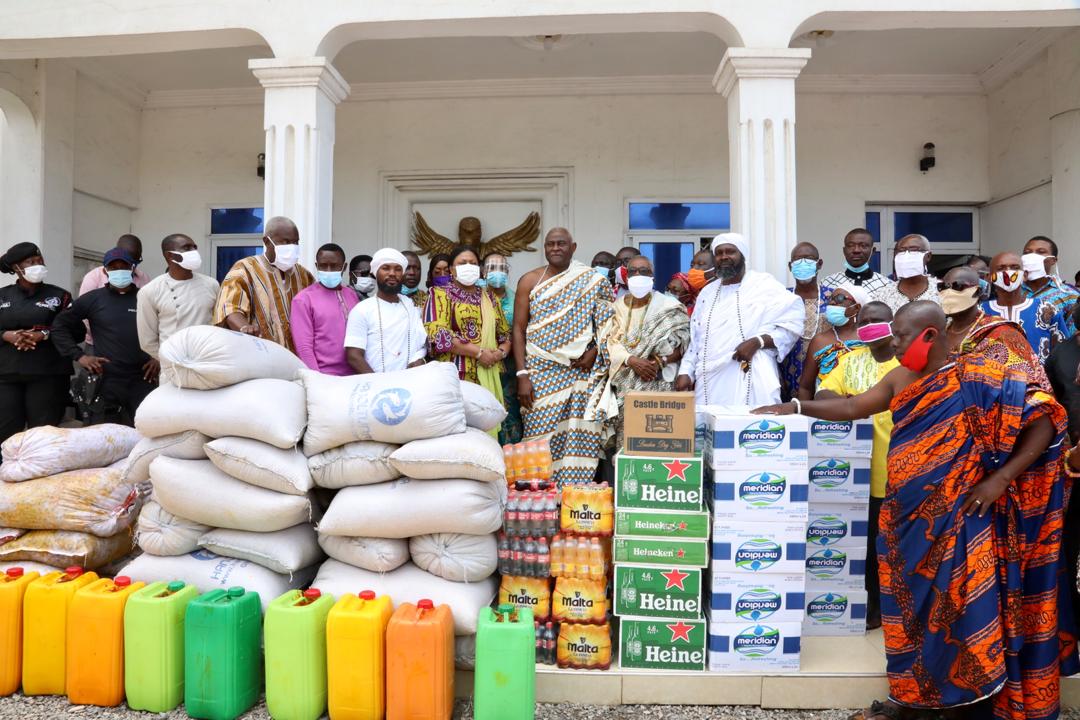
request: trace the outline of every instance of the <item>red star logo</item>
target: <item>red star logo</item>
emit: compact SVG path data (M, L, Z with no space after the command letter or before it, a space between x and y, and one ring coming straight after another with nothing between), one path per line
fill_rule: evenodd
M677 624L668 624L667 627L672 633L671 642L676 642L680 639L688 643L690 642L689 634L693 627L680 620Z
M677 588L680 590L685 590L684 584L684 580L689 577L689 573L681 571L678 569L673 569L669 571L660 573L667 581L665 589Z
M677 478L686 481L685 471L692 466L688 463L683 463L680 459L676 459L669 463L663 463L663 465L668 471L668 481Z
M677 557L681 558L685 557L685 550L681 548L677 551Z
M683 530L683 531L687 529L687 523L685 522L680 522L678 525L678 530Z

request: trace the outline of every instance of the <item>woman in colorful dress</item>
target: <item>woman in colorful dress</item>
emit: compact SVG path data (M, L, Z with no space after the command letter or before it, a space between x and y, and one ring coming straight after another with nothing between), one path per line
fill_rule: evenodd
M836 367L839 357L864 344L858 339L856 319L861 308L870 301L868 293L860 287L849 284L843 284L833 290L826 305L824 315L828 325L809 344L797 395L800 400L813 400L818 384Z
M512 355L503 360L504 368L501 375L504 405L508 413L499 432L499 444L513 444L521 441L523 433L519 402L516 395L516 367ZM512 328L515 294L509 286L509 278L510 266L506 257L498 253L490 253L483 259L483 276L487 282L487 286L499 301L508 326Z

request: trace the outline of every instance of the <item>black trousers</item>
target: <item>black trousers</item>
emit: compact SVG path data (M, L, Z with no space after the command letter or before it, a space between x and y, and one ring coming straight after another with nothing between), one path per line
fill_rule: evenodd
M100 392L104 408L103 414L93 417L90 424L98 424L106 422L124 424L133 427L135 414L142 401L157 387L157 383L149 383L140 376L111 376L107 375L103 378Z
M867 543L867 553L865 587L868 593L868 610L874 609L880 614L880 587L879 566L876 542L879 532L879 519L883 499L871 496L869 504Z
M62 420L67 404L69 377L62 375L9 375L0 377L0 442L28 428L58 424Z

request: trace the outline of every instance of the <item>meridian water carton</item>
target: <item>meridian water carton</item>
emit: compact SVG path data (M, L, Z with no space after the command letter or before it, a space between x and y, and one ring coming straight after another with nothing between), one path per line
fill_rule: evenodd
M809 437L808 448L810 457L870 458L872 449L873 433L873 424L871 419L863 419L852 421L836 421L812 419L809 426Z
M865 546L861 548L849 547L833 547L810 549L806 561L806 579L807 593L818 593L833 590L842 592L847 591L861 591L865 589L866 562L867 550Z
M795 672L799 670L802 625L798 622L763 623L709 623L709 671L736 673L758 673Z
M777 575L761 574L753 576L713 573L711 577L711 598L705 613L711 623L779 623L802 621L805 603L805 580L803 575Z
M619 662L621 668L691 671L704 671L706 664L707 623L703 620L633 618L623 618L620 623Z
M742 469L774 472L791 471L805 471L808 445L808 417L800 415L750 415L742 407L704 406L698 408L701 426L699 433L705 446L709 465L714 469Z
M667 566L638 566L616 565L614 573L613 597L614 601L614 614L618 616L649 617L696 620L702 618L702 570Z
M812 457L809 461L808 479L809 501L812 505L824 503L845 504L868 503L870 494L870 458L851 458L837 455L824 457Z
M658 565L673 565L684 567L705 568L709 563L709 548L708 541L704 539L638 538L615 537L612 544L612 560L617 564Z
M615 506L616 510L629 509L639 509L700 512L704 507L703 459L699 456L682 458L629 456L619 453L615 458Z
M806 611L803 623L803 635L808 636L840 636L863 635L866 629L867 591L846 591L834 590L819 592L810 591L806 595Z
M775 574L794 575L803 573L805 569L806 546L806 524L801 522L770 523L756 522L733 522L724 520L713 523L712 561L710 566L713 573L731 574L743 576L761 574Z
M798 521L807 522L808 483L805 472L799 471L792 472L782 468L775 471L761 470L713 470L712 507L715 520L778 522Z
M827 547L866 548L868 529L868 505L861 503L831 504L811 505L805 537L808 551Z
M639 510L618 510L615 515L615 532L617 536L682 538L691 539L708 539L710 528L710 514L706 512L678 512Z

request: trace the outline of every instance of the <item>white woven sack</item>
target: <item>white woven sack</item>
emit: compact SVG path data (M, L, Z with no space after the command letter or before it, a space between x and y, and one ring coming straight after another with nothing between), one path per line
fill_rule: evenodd
M223 557L206 550L198 550L186 555L173 557L160 557L144 553L122 568L117 574L131 577L133 581L153 582L178 580L196 587L201 593L238 586L249 592L258 592L264 612L270 602L288 590L307 587L319 568L317 564L290 575L276 573L258 564L245 560Z
M232 477L257 486L278 492L296 495L305 495L313 486L307 458L298 448L281 449L250 438L228 437L209 441L205 447L207 457L218 468Z
M167 511L214 528L225 528L258 532L273 532L312 520L312 507L308 497L279 493L249 484L231 477L217 468L208 460L183 460L160 457L152 461L150 470L155 500Z
M455 638L455 668L458 670L475 670L476 641L476 635L457 635Z
M505 483L505 461L501 447L491 435L479 429L467 428L464 433L408 442L390 455L390 462L400 475L417 479L433 480L449 478L458 478L489 482Z
M199 540L199 546L222 556L249 560L279 573L292 573L322 561L325 557L317 541L315 531L309 523L303 523L287 529L268 533L260 533L226 529L216 529L206 533Z
M336 489L344 487L379 483L395 479L402 475L389 463L390 455L400 446L372 441L357 441L311 456L308 460L308 466L315 485L325 488Z
M296 383L274 379L258 379L215 390L199 390L183 389L164 383L148 395L136 413L135 426L146 437L159 437L189 430L196 430L213 438L240 436L262 441L280 448L292 448L302 436L307 419L303 387Z
M508 414L502 403L487 389L475 383L467 382L462 382L461 387L467 426L485 431L489 431L499 428Z
M495 532L501 527L507 492L506 485L467 480L419 481L403 478L389 483L345 488L338 492L318 526L319 533L355 537L408 538L417 535L439 532L454 532L477 535Z
M254 379L269 379L294 380L297 371L304 366L301 360L286 348L272 341L211 325L202 325L186 328L169 337L159 350L162 379L179 387L202 390L216 389Z
M404 539L332 536L319 533L318 538L319 544L330 557L353 566L374 572L389 572L409 561L409 542Z
M413 563L422 569L447 580L458 582L473 582L484 579L492 575L498 567L497 542L494 535L471 535L451 533L438 533L416 536L409 540L409 549Z
M373 440L386 443L401 444L414 440L464 432L466 426L460 384L454 364L436 362L403 371L337 377L301 369L300 375L307 393L308 427L304 437L304 450L309 456L359 440Z
M142 436L134 429L123 425L109 423L78 428L63 428L51 426L35 427L9 437L0 447L3 461L0 465L0 480L15 482L50 476L74 470L106 467L128 456Z
M198 539L205 533L210 530L208 526L179 517L168 512L156 502L146 502L137 521L136 542L143 551L158 556L174 556L183 555L198 549Z
M355 593L365 590L373 590L378 595L388 595L396 606L404 602L414 603L421 599L431 599L436 605L443 604L449 605L452 610L456 635L472 635L476 633L479 610L490 604L498 589L497 580L493 577L474 583L459 583L445 580L420 569L410 562L393 571L385 573L370 572L332 559L323 563L313 584L323 592L338 597L346 593Z
M203 446L211 438L196 431L191 430L155 438L144 437L138 442L129 455L124 477L127 482L142 483L149 481L149 464L160 455L182 459L206 459L206 454Z
M121 471L113 469L81 469L20 483L0 483L0 526L35 530L70 530L89 533L102 537L110 537L132 526L138 515L142 502L136 486L123 481Z

